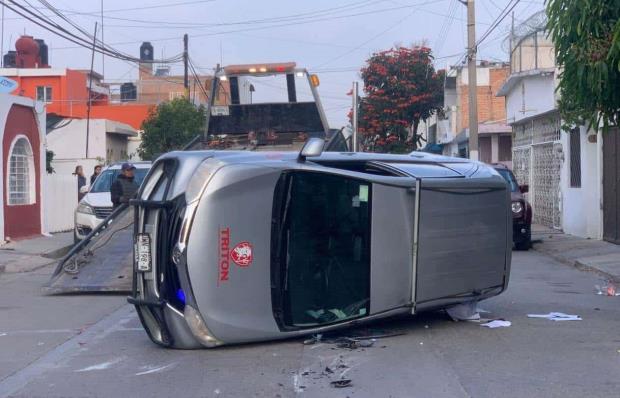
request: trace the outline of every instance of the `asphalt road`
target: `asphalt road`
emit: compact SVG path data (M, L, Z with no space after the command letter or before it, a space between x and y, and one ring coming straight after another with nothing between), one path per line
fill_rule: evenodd
M404 333L397 336L377 340L372 347L351 350L326 343L303 345L300 340L193 351L177 351L158 348L147 339L132 309L118 296L83 296L43 297L37 289L46 279L48 271L0 276L0 397L352 397L617 397L620 393L620 297L595 296L593 286L601 281L597 275L576 270L535 252L515 252L513 259L513 271L509 289L504 295L480 303L480 307L491 312L482 316L503 318L512 322L509 328L487 329L475 323L450 321L444 313L430 313L373 325L372 330ZM556 322L544 319L526 318L528 313L547 313L553 311L582 315L583 321ZM343 377L353 381L350 387L334 388L329 382Z

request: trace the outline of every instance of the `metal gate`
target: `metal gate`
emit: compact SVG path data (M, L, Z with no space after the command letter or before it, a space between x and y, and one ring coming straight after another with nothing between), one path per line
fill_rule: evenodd
M552 114L530 119L525 122L513 125L513 170L518 181L522 184L527 183L530 187L530 193L526 196L532 205L533 211L533 223L541 224L550 227L560 229L562 224L561 210L560 174L562 159L562 147L560 141L560 122L558 114Z
M620 143L620 132L618 128L614 128L607 132L603 132L603 239L613 243L620 244Z

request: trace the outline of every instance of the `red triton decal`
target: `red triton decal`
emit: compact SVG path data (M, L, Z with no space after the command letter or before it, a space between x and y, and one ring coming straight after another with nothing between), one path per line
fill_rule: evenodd
M230 228L226 228L221 228L219 235L219 273L218 284L220 282L229 281L229 269L230 265L229 258L230 232Z
M253 260L252 245L248 242L244 241L236 245L230 252L230 258L238 265L242 267L246 267L250 265Z

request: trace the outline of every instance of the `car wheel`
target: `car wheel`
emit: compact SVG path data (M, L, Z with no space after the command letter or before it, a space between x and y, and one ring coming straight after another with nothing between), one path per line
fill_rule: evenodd
M529 250L532 246L531 237L531 230L528 230L528 232L524 240L520 241L522 242L515 243L515 249L521 251L525 251Z
M74 239L74 245L80 242L82 240L80 239L79 239L74 229L73 239L74 237L73 241Z

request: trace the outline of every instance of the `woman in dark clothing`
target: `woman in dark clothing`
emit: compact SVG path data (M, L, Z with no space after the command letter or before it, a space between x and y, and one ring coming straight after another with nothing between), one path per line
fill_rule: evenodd
M94 168L94 172L92 176L91 174L90 181L90 185L92 186L96 179L100 174L102 169L102 166L100 165L96 165Z
M78 203L86 194L87 193L82 193L81 194L80 189L87 184L87 181L85 175L84 177L83 169L81 165L77 165L73 174L73 175L77 176L77 185L78 199Z

